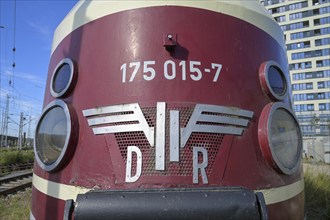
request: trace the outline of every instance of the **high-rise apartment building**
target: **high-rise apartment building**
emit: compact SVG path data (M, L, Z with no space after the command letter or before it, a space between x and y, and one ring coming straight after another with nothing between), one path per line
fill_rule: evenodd
M292 87L293 106L304 136L304 151L310 156L330 164L330 59L330 0L262 0L260 1L279 24L284 32L284 37L286 41L291 83Z
M283 30L286 43L292 89L292 94L295 112L305 139L309 137L329 137L330 129L330 0L264 0L260 1L279 24ZM326 146L330 143L325 143L325 147L324 154L330 154L330 149ZM329 142L328 138L323 139Z

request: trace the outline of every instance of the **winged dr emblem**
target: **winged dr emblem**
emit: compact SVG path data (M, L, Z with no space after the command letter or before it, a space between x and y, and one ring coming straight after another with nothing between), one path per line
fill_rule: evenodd
M95 108L83 110L83 114L87 119L89 125L92 129L95 135L108 134L126 132L135 132L140 131L144 133L151 147L155 147L155 170L165 170L165 154L166 120L166 102L158 102L156 114L156 127L149 127L146 119L138 103L115 105ZM169 120L170 144L170 162L179 162L179 148L185 147L192 133L214 133L236 135L241 136L244 130L248 125L249 121L253 116L253 112L233 107L220 106L216 105L197 104L194 109L188 122L186 127L180 128L180 110L170 110ZM207 182L205 171L203 175L203 170L207 165L207 156L200 165L195 160L196 167L202 171L203 182ZM128 146L128 156L131 156L133 151L142 158L141 152L136 146ZM199 147L194 147L194 154L202 153L207 154L206 149ZM133 179L129 174L128 182L134 182L140 177L136 174ZM127 167L131 165L132 161L128 157L127 161ZM137 169L137 173L142 172Z

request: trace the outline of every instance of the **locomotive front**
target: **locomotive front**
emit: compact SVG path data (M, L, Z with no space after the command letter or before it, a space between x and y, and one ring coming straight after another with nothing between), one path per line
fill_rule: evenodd
M31 219L242 219L304 219L304 189L301 160L302 142L300 130L291 108L288 67L282 30L257 1L93 1L79 2L61 23L55 32L44 101L44 110L36 128L35 143L36 159L33 178Z

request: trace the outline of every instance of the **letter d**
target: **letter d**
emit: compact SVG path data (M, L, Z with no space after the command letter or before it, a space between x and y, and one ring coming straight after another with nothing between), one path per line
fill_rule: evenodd
M136 182L139 178L141 176L142 168L142 154L139 148L135 146L128 146L127 149L127 154L126 171L126 175L125 182ZM133 177L131 172L132 170L132 152L135 152L137 157L136 166L136 173Z

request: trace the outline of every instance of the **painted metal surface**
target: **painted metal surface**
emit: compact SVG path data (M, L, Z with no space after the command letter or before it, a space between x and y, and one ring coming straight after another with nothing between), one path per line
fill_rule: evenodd
M213 12L222 13L245 21L263 30L275 39L285 51L285 45L282 31L272 17L258 1L239 1L216 0L200 1L196 0L190 1L181 0L171 1L154 1L136 0L134 1L80 1L70 12L61 23L58 27L54 35L53 46L52 50L53 52L60 42L69 34L80 27L90 22L108 15L130 10L143 8L164 6L171 7L186 7L207 10ZM175 37L175 32L170 32Z
M193 114L193 110L200 104L216 105L234 109L243 109L253 113L255 117L245 130L242 137L233 137L235 148L229 149L239 151L230 155L230 159L235 165L230 167L227 173L220 173L220 178L209 183L216 184L244 184L252 188L267 185L269 181L261 182L265 179L263 173L268 173L268 166L260 166L258 158L262 158L257 142L256 126L255 122L264 106L271 101L262 92L259 81L258 72L259 66L266 60L274 60L284 68L286 64L286 58L284 53L273 38L259 29L241 20L221 14L198 9L175 7L158 7L152 8L127 11L102 18L80 28L67 37L53 54L50 66L51 72L60 59L69 56L77 62L79 75L74 92L64 100L75 106L75 111L79 115L80 135L78 145L81 150L77 151L75 155L77 162L72 161L68 166L76 166L79 160L85 161L85 165L79 165L80 173L76 183L92 187L97 184L102 188L110 186L115 187L114 183L124 183L125 160L123 160L116 141L113 134L95 135L91 129L82 113L87 109L99 109L103 106L117 106L121 104L139 103L140 109L146 109L144 113L149 120L151 125L146 127L156 127L157 116L153 112L147 113L149 109L157 109L157 102L164 101L169 111L186 107L188 116L186 120L181 120L180 124L187 123ZM197 81L187 78L183 81L181 75L173 79L169 79L164 76L164 64L168 61L172 61L176 65L175 71L182 73L181 61L186 61L186 68L194 77L198 75L193 68L198 68L202 73L202 78ZM155 59L155 65L152 66L156 73L155 79L148 81L143 78L142 64L136 72L134 79L130 82L137 65L130 67L129 63L141 62ZM171 54L163 48L162 36L167 30L177 33L180 46ZM210 75L204 69L211 69L211 62L223 64L217 83L213 81L216 69ZM56 174L48 176L52 180L70 184L72 176L63 172L60 179ZM231 145L223 145L216 154L214 161L227 161L229 156L219 151L231 148ZM119 67L128 62L126 82L122 82L122 72ZM54 99L49 94L48 81L45 99L45 104ZM202 65L187 65L190 60L199 60ZM99 175L89 170L95 166L99 167ZM275 186L283 185L283 179L272 182ZM165 182L173 182L173 178L161 175L160 182L164 178L169 179ZM142 185L153 181L146 175ZM298 176L284 177L290 181L294 181ZM88 159L94 155L99 158L98 162ZM244 181L236 176L239 169ZM188 25L179 25L179 21L184 22L189 21ZM252 44L258 38L258 47ZM99 155L103 150L111 153ZM248 174L252 172L255 178L250 178ZM231 135L225 135L223 139L228 139ZM111 128L118 127L126 125L119 124ZM186 184L191 184L191 181L182 181ZM224 30L224 25L232 27ZM268 178L273 178L271 172ZM179 177L177 183L182 182ZM173 14L169 19L168 14ZM45 178L50 174L45 173ZM70 51L69 55L64 51ZM85 174L88 178L82 178ZM211 115L205 117L215 117ZM204 33L213 33L208 35ZM76 169L71 167L67 169Z
M259 68L262 63L273 60L283 69L287 68L286 56L282 46L269 32L240 18L217 12L194 7L170 6L155 6L121 10L77 26L67 33L54 49L50 63L44 106L55 99L50 93L51 74L59 61L65 58L69 58L75 61L78 67L77 81L73 91L61 99L74 107L77 117L74 123L79 124L79 133L76 147L73 157L57 172L47 173L36 163L34 171L40 181L36 183L33 194L33 200L37 205L36 198L40 198L46 202L49 198L53 205L62 207L57 210L47 206L49 212L64 211L64 200L59 201L60 205L40 187L47 182L86 189L112 190L146 188L159 188L233 186L242 186L255 191L279 188L301 182L301 167L293 175L283 175L269 165L263 155L258 142L258 121L263 108L272 101L263 91L259 79ZM164 35L175 34L177 43L175 48L171 51L164 49ZM294 216L303 216L303 207L297 208L288 206L284 215L288 218ZM267 207L271 217L276 218L277 203L288 205L284 199ZM33 205L32 213L37 219L46 217L42 207ZM302 190L297 191L289 201L301 205ZM72 13L69 18L79 23L82 14L76 17ZM283 102L289 105L289 97L285 97Z

